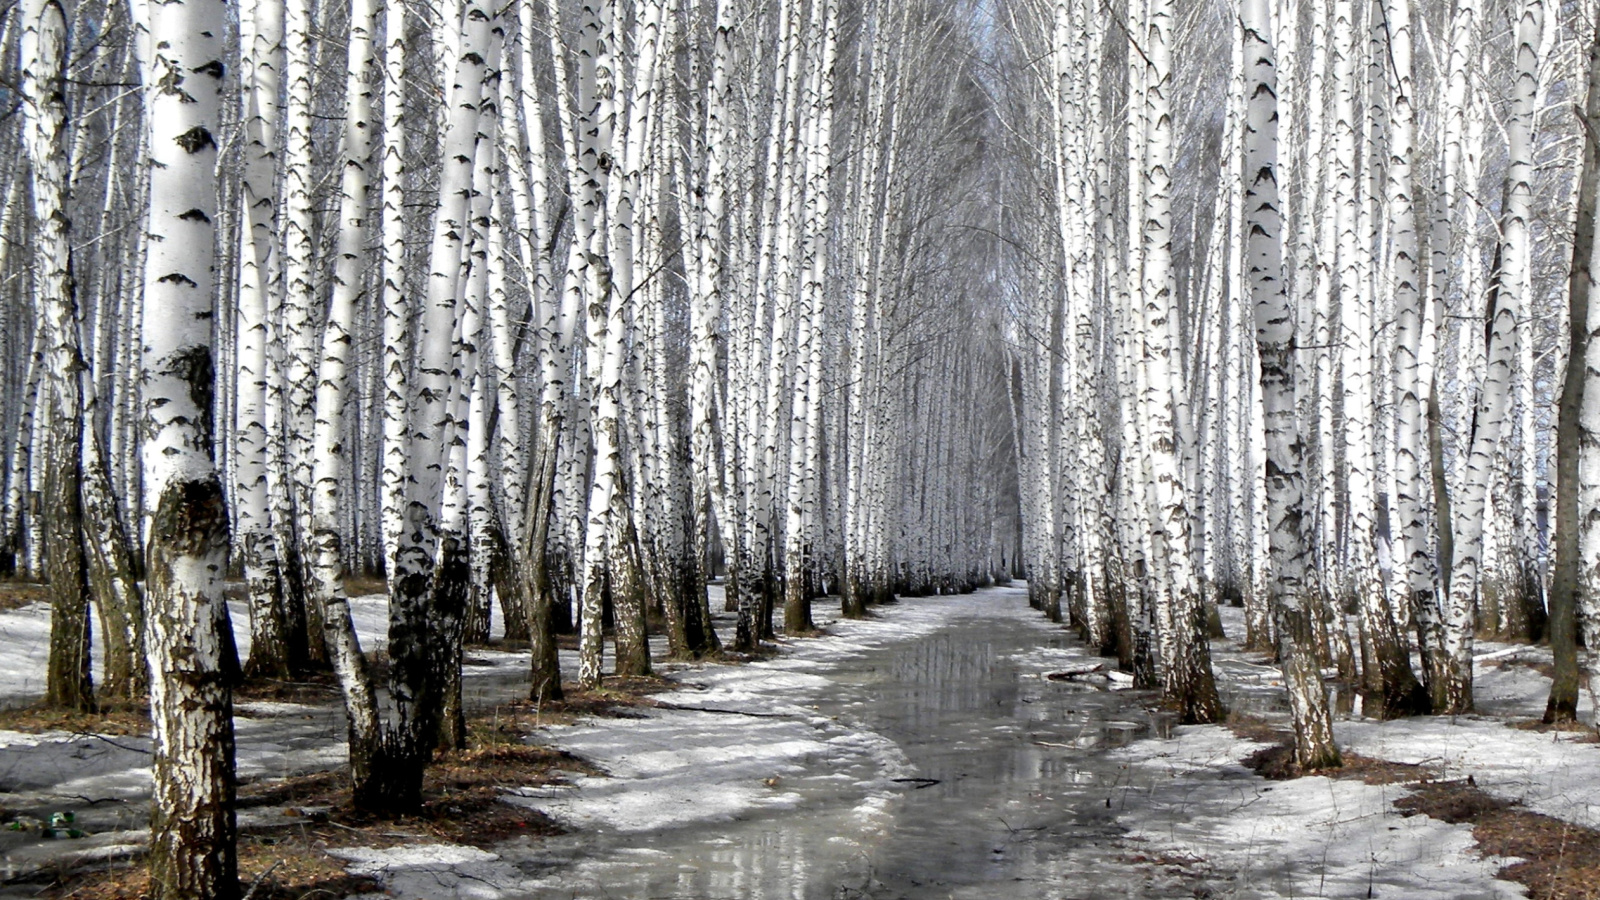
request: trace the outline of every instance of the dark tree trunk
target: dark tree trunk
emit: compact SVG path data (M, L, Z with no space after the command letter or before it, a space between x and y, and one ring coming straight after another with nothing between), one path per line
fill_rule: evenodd
M430 679L438 690L438 745L450 749L463 749L466 745L465 709L462 694L462 660L470 594L471 566L465 543L458 535L441 536L438 566L434 577L432 606L438 621L438 638L432 649L433 670Z
M47 438L45 494L51 514L45 517L46 567L51 614L46 703L54 708L91 712L96 708L91 675L90 646L90 601L89 566L82 539L81 456L78 439L81 429L77 405L57 401L50 412L53 425Z

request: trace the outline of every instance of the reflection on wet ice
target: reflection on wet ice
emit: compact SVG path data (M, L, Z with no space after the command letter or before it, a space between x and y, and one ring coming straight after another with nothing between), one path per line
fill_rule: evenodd
M1144 875L1117 875L1107 863L1119 830L1109 805L1127 770L1105 753L1171 724L1139 706L1144 695L1040 677L1066 659L1081 665L1091 657L1080 644L1013 615L992 616L983 603L971 603L939 631L837 662L823 687L802 701L861 735L876 734L895 743L915 769L915 778L897 778L876 822L861 813L873 805L870 777L837 778L836 762L825 755L807 760L803 771L783 775L783 787L800 797L794 808L746 811L735 821L603 838L585 834L563 852L558 841L521 861L525 872L547 875L538 897L588 896L829 900L834 898L993 897L998 884L1007 898L1082 896L1143 896Z

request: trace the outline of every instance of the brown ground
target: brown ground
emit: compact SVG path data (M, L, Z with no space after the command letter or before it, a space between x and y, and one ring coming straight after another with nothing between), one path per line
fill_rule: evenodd
M340 690L336 678L330 673L312 675L293 681L269 678L252 678L235 688L233 694L235 702L256 701L268 701L314 705L340 702Z
M112 736L145 736L150 734L151 724L146 707L121 706L107 709L97 713L83 713L47 708L40 705L0 710L0 729L33 734L48 732L66 732L76 734L96 734Z
M1561 732L1583 735L1574 740L1579 743L1600 743L1600 736L1593 727L1578 721L1571 721L1548 723L1538 719L1519 719L1508 722L1508 726L1515 729L1543 733Z
M48 601L45 585L42 584L6 578L0 580L0 611L17 609L30 604Z
M1292 748L1285 743L1279 743L1256 752L1243 760L1243 764L1269 780L1285 780L1312 774L1344 779L1359 779L1368 784L1398 784L1425 783L1438 773L1430 767L1388 761L1360 756L1346 752L1342 754L1343 765L1336 769L1325 769L1307 773L1292 761Z

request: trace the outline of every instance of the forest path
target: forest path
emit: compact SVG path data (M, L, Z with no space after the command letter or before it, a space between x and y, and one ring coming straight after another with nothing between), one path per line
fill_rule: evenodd
M1467 828L1394 813L1399 788L1317 778L1268 783L1238 763L1260 746L1218 727L1170 729L1147 693L1121 690L1103 675L1055 682L1045 675L1101 662L1080 643L1027 607L1024 590L999 587L968 596L913 599L882 608L867 622L833 621L822 639L786 642L779 658L743 666L688 667L672 675L686 687L658 698L668 706L636 719L595 720L549 731L550 742L600 765L609 777L574 777L572 787L524 792L513 801L543 810L575 827L567 837L502 845L493 853L441 846L348 852L354 870L376 875L391 893L404 897L677 898L684 900L900 900L904 898L1305 897L1487 898L1521 896L1517 887L1494 879L1499 862L1474 858Z
M572 775L570 787L507 789L507 801L540 809L572 826L562 838L512 841L488 850L441 844L329 848L353 870L380 878L391 896L414 898L682 898L686 900L908 900L912 898L1307 897L1496 898L1522 896L1519 888L1494 878L1503 861L1477 859L1469 829L1393 810L1405 787L1317 777L1269 783L1240 763L1261 746L1219 727L1171 728L1149 693L1121 689L1126 679L1099 672L1057 681L1046 675L1112 665L1027 606L1025 589L1009 586L962 596L902 600L861 621L839 621L833 602L816 606L825 637L782 642L777 657L744 665L660 665L679 687L655 698L662 706L546 730L539 739L595 762L608 776ZM0 860L8 877L72 860L132 853L143 840L149 780L147 738L0 734L0 805L11 815L73 808L92 838L51 842L17 832L0 832ZM1506 761L1530 760L1537 771L1495 775L1483 760L1445 760L1453 778L1476 770L1479 782L1540 809L1557 800L1582 807L1596 749L1483 722L1431 719L1405 723L1343 722L1340 738L1368 755L1399 759L1456 745ZM344 758L338 709L257 702L239 707L241 773L260 778L338 767ZM1216 645L1218 674L1231 704L1269 713L1281 696L1272 669L1223 640ZM522 695L527 654L475 651L466 689L480 707ZM1528 693L1521 667L1484 674L1516 697ZM19 884L0 895L31 896L38 886Z

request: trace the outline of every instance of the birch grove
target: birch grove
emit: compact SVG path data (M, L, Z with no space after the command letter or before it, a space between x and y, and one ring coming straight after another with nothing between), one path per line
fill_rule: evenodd
M0 577L46 586L51 614L47 704L81 713L148 706L156 740L152 888L158 897L235 897L232 689L331 678L346 708L353 802L381 817L417 812L432 759L469 741L463 665L472 647L526 648L534 708L652 676L664 660L749 659L815 634L821 603L855 619L882 605L1024 579L1030 604L1126 671L1187 724L1224 720L1209 647L1224 633L1281 670L1303 769L1337 767L1331 693L1348 684L1372 717L1472 712L1475 641L1549 641L1557 667L1546 718L1569 722L1600 685L1600 463L1593 275L1597 112L1592 9L1533 0L1249 0L1199 5L1160 0L517 0L508 4L269 0L230 13L214 0L28 0L0 12L17 113L0 124L0 450ZM357 629L375 596L383 644Z

